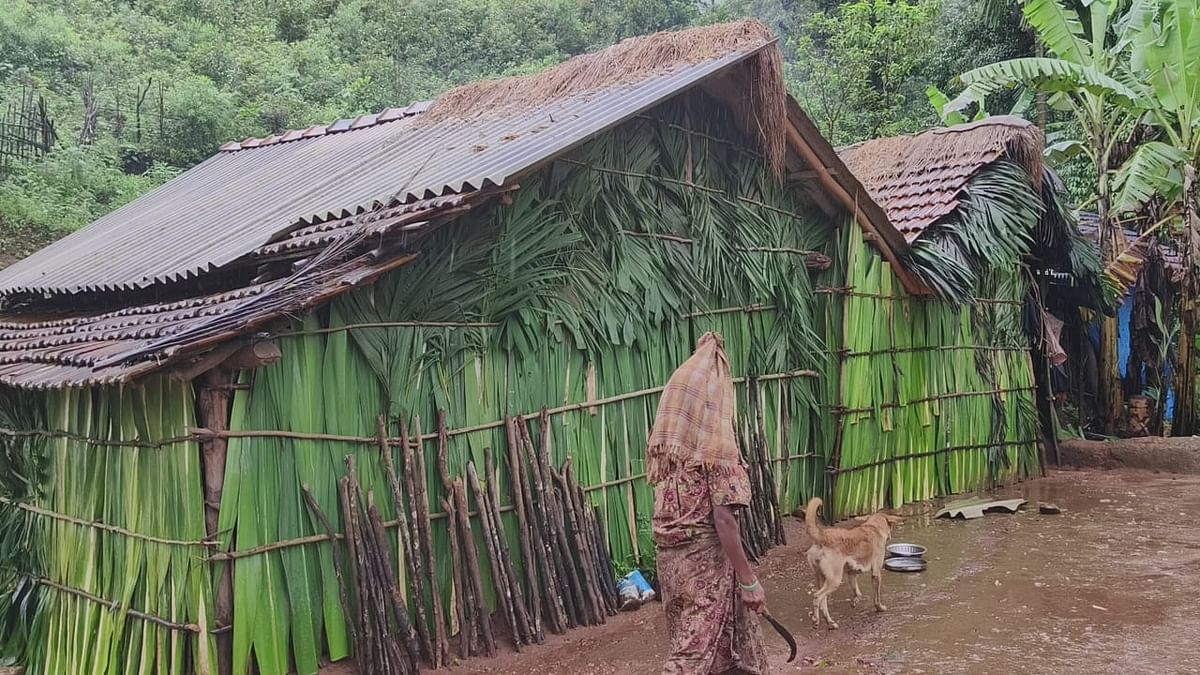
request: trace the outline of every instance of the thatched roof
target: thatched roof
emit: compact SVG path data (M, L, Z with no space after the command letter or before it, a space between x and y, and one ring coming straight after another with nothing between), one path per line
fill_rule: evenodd
M953 212L959 204L959 195L973 176L982 168L1002 158L1023 164L1035 181L1040 181L1042 174L1043 135L1035 125L1023 119L1007 116L995 116L973 123L931 130L915 135L897 136L869 141L839 150L841 158L879 204L883 207L892 223L910 242L921 234L925 228Z

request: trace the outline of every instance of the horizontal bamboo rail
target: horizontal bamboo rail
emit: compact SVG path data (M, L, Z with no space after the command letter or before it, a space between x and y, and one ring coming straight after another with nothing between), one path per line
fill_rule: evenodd
M0 496L0 504L9 505L32 514L75 525L113 533L127 537L160 544L195 547L210 548L215 547L218 542L209 540L181 540L157 537L133 531L99 521L88 521L23 502Z
M595 172L641 179L649 181L676 185L700 191L712 195L718 200L734 205L738 203L746 204L795 219L803 220L805 216L785 210L763 202L745 197L737 196L731 200L725 190L678 179L674 179L663 176L596 166L577 160L566 158L559 158L559 162L584 168Z
M970 351L975 352L1027 353L1033 350L1029 347L1010 347L966 345L953 345L951 346L933 346L893 348L863 351L840 350L833 353L846 358L906 353Z
M278 430L216 431L195 428L191 436L169 438L159 441L127 441L113 442L85 437L68 432L30 430L24 431L0 429L0 435L31 437L62 438L97 446L117 446L156 449L182 442L206 441L217 438L267 438L375 445L381 442L379 438L295 432ZM39 516L165 545L212 548L217 542L203 540L172 540L144 534L99 521L87 521L22 502L0 497L0 504L7 504ZM317 543L328 539L328 535L311 536L271 543L251 549L214 553L206 558L213 561L229 560L256 555L293 546ZM566 405L549 410L547 414L554 415L627 401L661 392L666 386L659 386L598 400ZM766 375L755 378L735 378L735 383L743 383L752 379L758 382L777 381L802 377L820 377L816 371L801 370ZM504 425L503 421L450 430L446 433L452 437L500 427ZM588 492L625 484L645 478L645 474L638 474L626 478L583 488ZM542 413L529 413L516 418L525 421L537 419ZM385 440L389 446L400 446L401 438L389 438ZM431 514L431 519L438 520L447 518L445 511ZM419 437L421 441L435 440L438 434L432 433ZM384 523L387 528L399 527L399 520ZM512 512L515 508L508 506L500 509L502 514ZM467 517L478 517L478 512L470 512Z
M348 324L323 328L282 332L273 334L272 338L281 338L331 334L363 329L400 328L460 328L493 329L501 325L496 322L435 322L404 320L398 321L369 322ZM681 318L692 318L742 312L751 313L772 310L775 306L757 304L744 307L730 307L698 311L682 315ZM563 321L554 321L555 325L562 325Z
M933 296L886 295L877 293L859 292L850 287L817 287L813 291L820 294L831 294L852 297L869 298L879 300L907 302L945 302ZM971 301L980 304L1008 305L1013 306L1023 306L1024 302L1006 299L987 298L976 298Z
M114 612L120 611L122 607L121 602L106 599L86 591L57 583L45 577L22 574L20 575L39 585L86 600ZM127 616L171 630L198 634L202 632L201 626L195 624L174 622L164 618L146 613L129 607L125 612ZM211 634L223 632L222 628L207 632Z
M896 456L856 466L844 468L830 467L829 473L836 475L851 473L908 460L925 458L945 454L949 454L957 452L995 448L1003 448L1009 446L1016 448L1037 443L1037 439L986 443L957 446L948 446L935 450Z
M837 415L843 415L873 412L878 409L892 409L901 408L916 404L945 400L1022 392L1033 392L1036 387L1017 387L982 391L958 392L912 400L904 403L889 402L870 407L852 408L845 408L838 406L831 406L832 412Z
M814 258L809 268L827 270L831 263L830 257L819 251L800 249L789 247L735 247L739 251L755 253L782 253L800 255ZM695 245L696 241L690 238L674 235L638 232L626 230L620 230L618 234L629 237L669 242L689 246Z

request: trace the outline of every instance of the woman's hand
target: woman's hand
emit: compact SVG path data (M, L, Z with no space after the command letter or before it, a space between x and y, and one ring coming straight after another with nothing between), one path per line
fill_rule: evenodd
M751 584L742 584L739 582L740 588L741 600L745 606L753 612L760 615L764 615L767 609L765 591L756 578Z

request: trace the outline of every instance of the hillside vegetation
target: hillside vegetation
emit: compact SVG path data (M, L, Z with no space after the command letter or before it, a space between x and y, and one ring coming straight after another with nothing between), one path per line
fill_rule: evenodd
M480 78L535 71L631 35L752 15L768 23L782 40L790 86L835 143L848 143L879 135L914 130L937 122L924 90L930 82L946 87L965 66L1028 53L1031 44L1013 15L987 16L970 0L855 1L777 0L0 0L0 112L27 99L43 100L58 135L49 154L13 163L0 177L0 265L27 254L65 231L80 227L210 155L223 142L341 118L429 98L454 85Z

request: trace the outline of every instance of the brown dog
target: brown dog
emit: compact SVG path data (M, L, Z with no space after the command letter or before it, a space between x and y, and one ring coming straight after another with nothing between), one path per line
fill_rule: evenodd
M898 516L881 513L870 515L861 525L851 528L825 528L818 521L818 512L823 502L817 497L809 501L805 510L805 521L808 532L814 543L807 552L807 558L816 580L812 618L815 626L819 627L822 613L832 630L839 626L830 617L827 598L842 584L844 572L850 575L854 585L854 605L862 595L858 585L858 575L869 571L874 583L875 593L874 602L876 610L881 612L886 610L880 599L882 574L887 542L891 535L892 526L903 520Z

